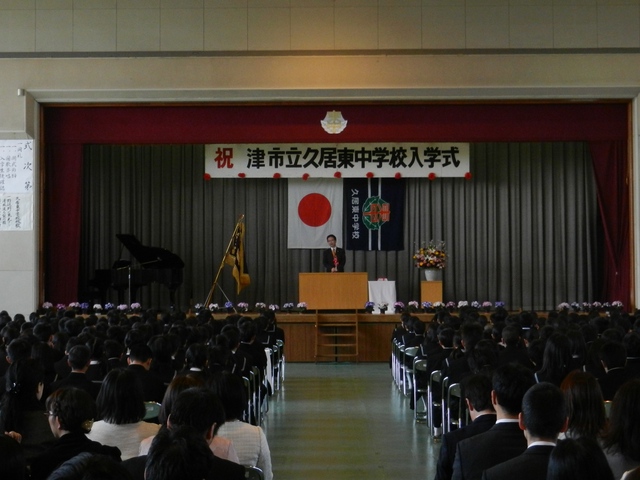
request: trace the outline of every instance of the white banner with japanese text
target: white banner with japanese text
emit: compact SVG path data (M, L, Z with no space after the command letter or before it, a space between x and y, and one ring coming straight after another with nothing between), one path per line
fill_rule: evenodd
M33 229L33 190L34 186L33 169L33 140L1 140L0 145L0 231L21 231Z
M205 174L215 178L263 178L382 177L463 177L470 172L469 143L361 143L311 144L301 143L299 144L210 144L205 146Z

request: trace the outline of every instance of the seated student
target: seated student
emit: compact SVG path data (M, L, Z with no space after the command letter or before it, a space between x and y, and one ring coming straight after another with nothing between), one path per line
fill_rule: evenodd
M214 456L208 448L205 440L195 428L187 426L181 426L173 429L163 428L154 439L149 454L146 459L146 464L143 476L144 480L207 479L211 478Z
M608 464L604 454L598 442L591 438L586 437L582 437L577 439L570 438L558 441L557 445L552 451L549 459L546 480L582 480L587 479L610 480L614 480L614 476Z
M508 363L519 363L526 367L526 368L533 369L535 365L532 364L527 350L521 337L521 327L515 324L504 326L501 333L501 337L505 347L499 353L498 363L501 365Z
M127 470L123 467L121 462L115 460L109 456L84 452L73 457L62 464L55 470L50 475L46 480L133 480Z
M106 367L107 373L113 369L118 368L126 368L127 364L126 360L123 359L124 351L124 346L119 342L115 340L111 339L107 339L104 343L104 352L106 360Z
M266 480L271 480L273 477L270 452L266 437L262 428L240 421L247 404L246 391L241 379L234 374L224 373L213 378L213 388L222 402L228 420L219 430L219 434L233 442L241 464L249 466L256 466L262 470Z
M121 451L123 460L133 457L138 455L140 441L158 432L160 425L149 423L142 421L146 413L142 387L136 376L129 370L114 369L110 371L106 376L97 399L98 414L102 420L95 422L91 431L87 436L92 440L108 445L117 446Z
M97 398L100 386L88 379L86 373L89 367L91 353L89 347L82 345L76 345L69 350L68 361L71 371L68 376L51 384L50 391L55 392L58 388L74 386L72 387L80 388L88 392L94 400Z
M602 443L607 460L615 478L620 478L624 472L640 466L640 438L637 434L640 430L640 379L633 379L621 386L612 401L609 423L604 434Z
M487 431L495 424L496 415L491 402L491 392L492 388L491 379L483 374L475 374L463 379L463 387L464 395L471 419L471 423L462 428L457 429L442 435L441 446L437 465L436 480L451 480L453 472L453 466L457 444L461 441Z
M186 375L177 375L168 386L159 411L158 420L162 426L166 426L168 419L180 393L192 387L204 387L204 382L201 377L188 374ZM209 443L210 448L216 457L239 463L239 459L231 441L216 434ZM139 454L146 456L154 436L145 439L141 442ZM214 434L218 431L219 427L225 422L225 415L222 408L217 413L218 415L215 419L216 427Z
M601 347L599 351L599 355L605 374L599 378L599 382L604 400L613 400L618 388L631 378L626 368L627 356L626 351L622 343L611 341L607 341Z
M31 359L21 359L12 363L7 372L5 379L5 384L2 390L4 394L0 402L0 432L16 431L22 435L21 444L27 461L45 450L54 440L47 420L44 414L44 407L41 401L44 388L44 371L40 364Z
M133 373L142 385L144 401L161 402L166 388L164 382L158 377L150 371L152 360L152 350L145 344L134 343L130 346L129 353L127 370Z
M149 340L148 345L152 352L153 358L151 366L151 372L161 379L165 385L168 385L172 380L176 374L176 370L173 367L173 361L172 357L173 349L173 345L171 339L166 335L156 335Z
M120 462L120 451L117 447L106 446L88 439L85 435L90 431L96 416L96 404L92 397L84 390L72 387L58 389L48 397L46 404L50 428L56 440L54 444L44 452L36 457L30 462L32 480L46 479L50 473L62 463L80 453L85 452L110 456Z
M604 401L598 381L591 373L574 369L563 381L560 388L564 392L569 422L567 431L558 438L574 438L587 437L597 440L601 437L606 424L606 418Z
M519 416L519 426L524 432L528 446L524 453L512 459L485 470L482 476L483 480L506 480L514 478L526 480L546 480L549 457L557 441L559 433L566 430L568 419L564 396L560 388L552 384L544 382L535 385L528 390L523 399L522 406L522 411Z
M185 368L179 373L184 375L189 374L200 377L204 382L209 378L208 365L209 358L208 357L209 352L207 346L202 343L195 343L189 346L185 354Z
M507 364L497 368L492 377L492 387L491 400L497 416L496 424L488 431L464 440L458 443L453 468L453 479L476 480L480 479L484 470L515 457L524 452L527 446L527 441L518 424L518 417L522 407L522 400L526 392L535 382L533 375L529 370L519 364Z
M7 435L0 435L0 478L15 480L27 480L27 471L24 453L20 444L17 440Z
M217 426L217 422L224 418L224 411L221 403L217 396L209 390L204 388L190 388L180 393L174 405L167 421L167 426L160 431L171 430L183 427L192 428L204 442L207 452L201 452L201 456L210 458L211 469L205 479L240 480L244 478L245 469L242 465L216 457L208 447L208 443L214 438ZM148 469L158 454L158 442L162 442L163 435L159 433L152 441L148 457L144 455L127 460L123 463L135 480L143 480L145 465Z

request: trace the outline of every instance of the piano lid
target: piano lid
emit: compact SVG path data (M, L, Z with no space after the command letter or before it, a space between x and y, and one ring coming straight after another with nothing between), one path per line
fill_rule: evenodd
M116 236L143 268L150 268L157 269L162 268L177 269L184 268L184 262L179 256L162 247L145 246L137 239L135 235L129 234L116 234Z

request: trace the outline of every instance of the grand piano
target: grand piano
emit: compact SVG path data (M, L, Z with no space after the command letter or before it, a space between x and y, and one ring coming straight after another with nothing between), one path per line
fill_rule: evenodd
M183 281L184 262L179 256L163 248L143 245L133 234L117 234L116 236L130 253L136 262L120 259L114 262L111 269L97 269L91 284L99 290L102 302L105 303L106 293L109 288L115 289L118 293L118 304L137 302L137 292L140 287L156 282L164 285L169 289L171 307L175 305L175 297L176 291ZM129 288L129 301L125 303L125 292Z

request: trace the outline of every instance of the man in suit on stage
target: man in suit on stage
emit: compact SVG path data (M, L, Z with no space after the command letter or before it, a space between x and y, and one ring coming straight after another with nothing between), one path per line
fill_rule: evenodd
M527 449L520 455L486 470L482 476L482 480L507 480L515 478L519 480L544 480L547 476L547 469L551 452L555 446L559 434L567 429L568 421L566 405L563 393L558 387L550 383L543 382L532 386L525 395L523 400L522 411L519 416L519 425L527 440Z
M344 249L340 248L336 246L336 236L332 234L327 236L327 241L329 245L329 248L323 251L323 265L326 272L344 272L344 266L346 262L346 255Z
M483 471L517 456L524 452L527 447L527 441L522 431L519 427L519 416L522 406L522 399L529 388L535 384L533 373L521 365L515 364L507 364L496 368L492 378L491 402L496 412L496 423L492 428L485 432L459 442L457 446L453 469L453 480L481 480Z
M492 383L490 378L483 374L475 374L464 378L463 383L464 395L472 422L464 427L454 430L443 435L438 461L435 480L451 480L453 471L453 466L457 445L461 441L489 430L495 424L496 415L491 402Z

